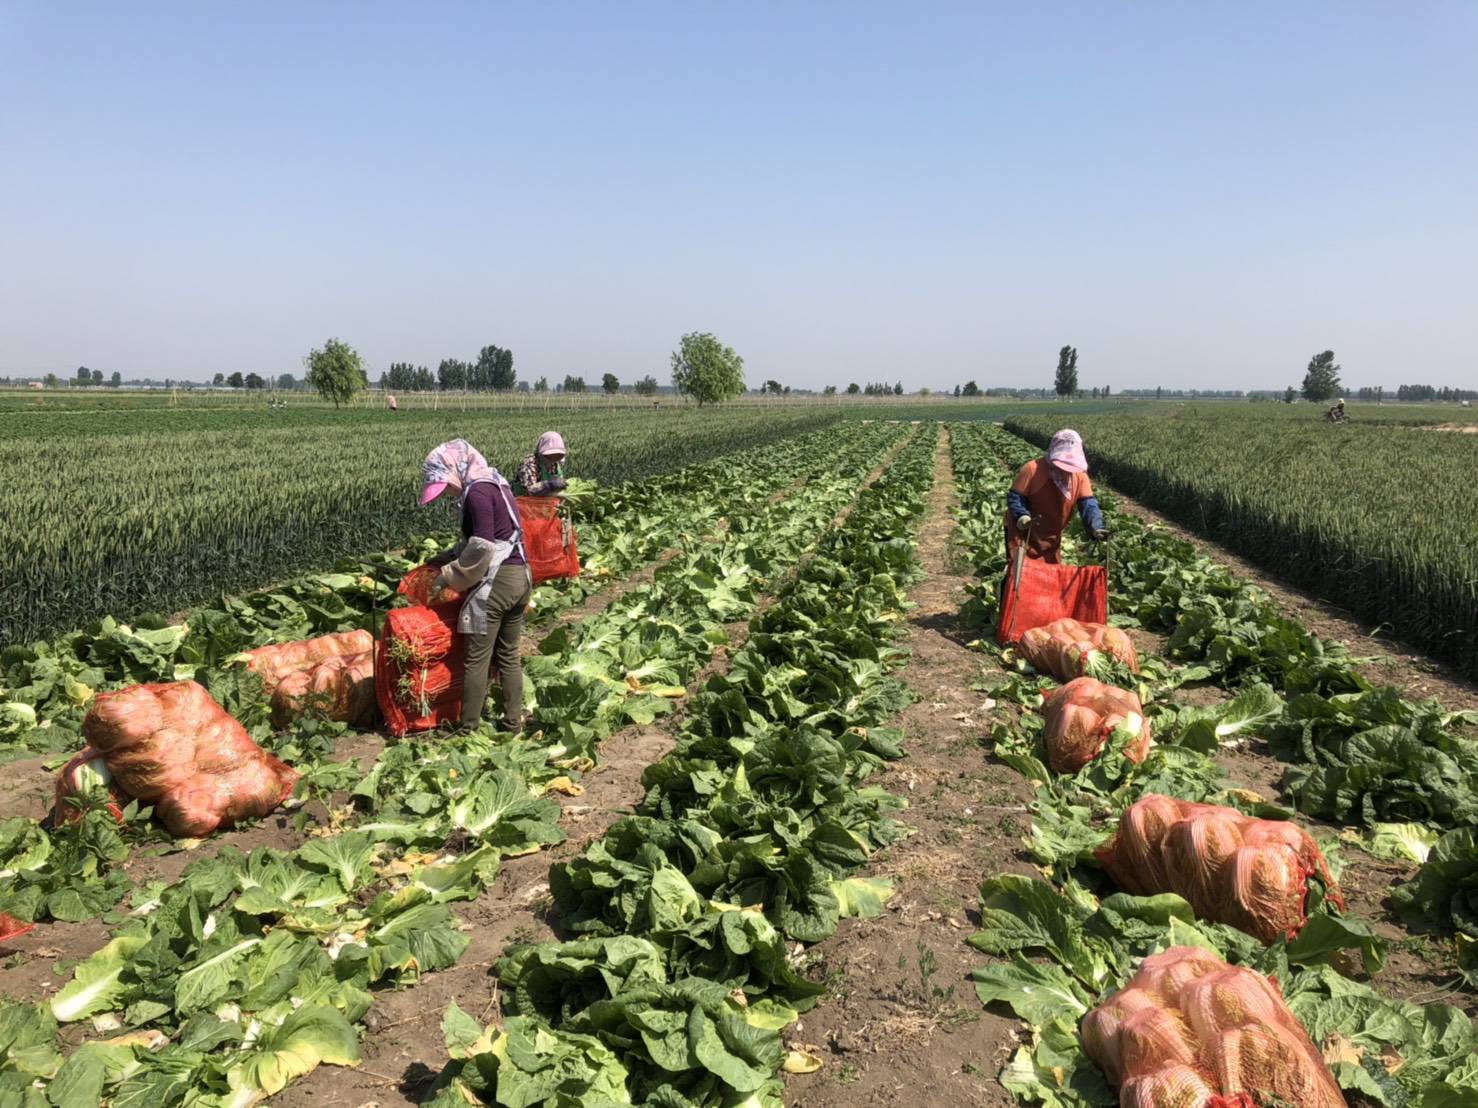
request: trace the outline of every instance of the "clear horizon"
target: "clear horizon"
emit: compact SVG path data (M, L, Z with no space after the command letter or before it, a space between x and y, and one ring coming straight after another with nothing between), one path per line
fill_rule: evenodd
M1082 387L1258 390L1297 385L1312 354L1332 347L1348 387L1478 384L1470 259L1478 252L1477 8L1461 4L1165 5L828 5L496 7L470 4L219 8L12 3L0 11L0 136L9 157L0 185L0 376L70 375L80 363L128 377L209 379L214 372L302 373L301 356L334 335L357 347L376 378L389 363L471 359L485 343L512 348L519 379L668 376L667 356L683 331L712 330L741 353L751 389L770 377L800 389L901 379L905 387L1050 387L1059 346L1077 346Z

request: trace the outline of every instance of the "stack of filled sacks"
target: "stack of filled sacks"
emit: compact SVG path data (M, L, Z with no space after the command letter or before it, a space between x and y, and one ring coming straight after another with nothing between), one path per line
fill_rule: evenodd
M1266 942L1296 935L1306 921L1307 879L1316 873L1325 883L1329 900L1342 908L1344 903L1320 850L1307 833L1290 822L1252 818L1230 808L1148 794L1125 811L1114 838L1095 853L1119 888L1139 896L1170 892L1181 895L1200 918L1231 925Z
M1084 674L1095 664L1095 655L1108 655L1121 661L1133 672L1138 672L1139 667L1134 644L1123 630L1102 624L1084 623L1067 617L1023 633L1018 644L1019 653L1036 669L1063 682Z
M1125 747L1124 755L1135 763L1143 762L1148 753L1151 741L1151 730L1138 697L1133 693L1101 682L1091 677L1079 677L1047 694L1043 707L1045 722L1044 740L1049 766L1056 773L1073 773L1097 757L1114 731L1122 727L1135 733L1137 738Z
M207 691L193 680L131 687L98 695L81 728L87 747L68 764L88 765L92 782L108 787L117 799L131 797L153 806L155 816L176 836L200 836L247 819L263 817L289 797L300 774L256 745L241 725L216 704ZM57 816L65 819L71 808L59 795ZM75 777L64 772L63 783Z
M375 711L373 636L363 629L294 642L262 647L247 653L247 667L260 675L265 693L271 698L273 725L285 726L309 711L316 711L328 719L360 726L372 725Z
M444 593L435 604L427 604L439 570L425 565L408 573L397 591L413 601L412 606L388 611L379 644L376 693L380 709L391 735L429 730L460 717L466 643L456 629L461 597L454 593Z
M1085 1051L1119 1089L1123 1108L1256 1108L1268 1104L1296 1105L1300 1108L1345 1108L1346 1103L1335 1080L1307 1034L1267 978L1249 969L1230 966L1205 948L1175 947L1145 959L1132 981L1085 1017L1081 1029Z

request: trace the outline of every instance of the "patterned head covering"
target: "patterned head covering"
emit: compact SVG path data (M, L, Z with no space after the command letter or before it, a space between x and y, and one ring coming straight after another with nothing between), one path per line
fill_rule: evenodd
M543 456L553 454L566 455L567 453L564 441L558 432L550 431L542 434L537 441L535 449L535 456Z
M465 440L459 438L440 444L428 454L423 464L423 484L419 502L424 507L450 486L463 496L471 485L480 481L504 482L502 476L489 465L481 454Z
M1088 467L1081 437L1075 430L1061 429L1052 436L1047 453L1050 472L1054 484L1065 498L1070 497L1073 485L1072 474L1086 472Z

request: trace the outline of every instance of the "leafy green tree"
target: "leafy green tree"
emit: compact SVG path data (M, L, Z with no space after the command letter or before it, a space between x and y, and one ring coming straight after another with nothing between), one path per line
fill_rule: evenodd
M541 376L535 384L534 391L541 393L547 392L549 387L547 377Z
M837 392L837 387L834 385L827 385L824 389L824 396L834 396Z
M1077 350L1068 344L1060 349L1054 385L1056 394L1060 397L1072 397L1078 392Z
M729 400L739 395L745 390L742 358L731 348L721 343L713 334L693 332L681 337L679 348L671 354L672 381L679 393L692 396L701 405Z
M315 349L303 360L307 369L306 383L324 397L333 400L336 408L350 401L369 385L360 355L351 347L336 338L331 338L322 349Z
M1102 387L1101 393L1102 397L1107 398L1111 395L1111 387L1106 385Z
M103 379L103 374L101 370L97 369L93 369L91 372L91 384L94 386L101 386Z
M413 387L414 391L434 391L437 383L435 378L428 366L420 366L415 369Z
M76 373L76 383L85 386L90 385L92 380L92 373L86 366L79 366Z
M437 379L440 388L445 391L462 390L468 388L469 366L466 362L455 359L444 359L440 362L437 372Z
M1298 391L1291 385L1287 387L1283 396L1283 402L1287 404L1292 404L1298 399Z
M779 396L782 392L782 386L777 380L768 380L764 383L763 392Z
M610 394L615 394L619 389L619 380L613 373L607 372L602 376L602 388L605 393Z
M905 393L901 381L895 383L893 391L895 396L901 396Z
M586 384L583 376L567 375L563 384L563 388L565 392L584 393L586 390Z
M213 375L212 384L216 387L223 387L225 384L225 374L222 372L218 372Z
M279 390L286 391L290 391L296 388L297 383L295 377L289 373L283 373L278 376L276 386Z
M48 389L54 389L60 387L60 380L55 373L46 373L44 380L44 387Z
M933 391L930 387L925 386L920 388L918 391L918 395L922 397L927 397L932 395Z
M961 396L962 392L961 386L957 384L954 388L953 395L957 398Z
M961 394L966 397L977 397L982 395L982 391L974 380L970 380L965 385Z
M639 379L633 387L635 392L639 395L644 396L651 396L656 394L658 387L658 383L655 377L649 374Z
M1163 386L1157 386L1155 392L1155 396L1157 400L1163 397Z
M122 383L121 373L116 370L112 372L109 382L110 387L115 388L119 388Z
M515 388L516 376L513 366L513 355L511 351L494 345L482 347L476 362L469 370L469 387L478 391L506 391Z
M245 376L245 387L250 390L259 390L265 388L267 383L265 379L257 373L253 372Z
M1305 399L1315 402L1327 400L1339 395L1341 388L1339 374L1340 366L1334 362L1335 356L1332 351L1327 350L1310 358L1301 391Z
M229 386L236 389L243 388L245 384L243 374L238 371L233 373L226 379Z
M861 391L860 387L856 382L852 382L847 386L846 393L849 395L856 395Z

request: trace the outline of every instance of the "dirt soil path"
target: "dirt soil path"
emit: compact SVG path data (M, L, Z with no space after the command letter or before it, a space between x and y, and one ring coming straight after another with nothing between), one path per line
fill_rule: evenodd
M900 675L918 699L900 715L906 756L877 781L911 802L902 819L915 833L878 856L866 874L892 878L896 892L882 916L873 920L845 920L836 934L810 951L810 975L826 983L830 993L790 1031L791 1041L815 1045L826 1062L817 1074L787 1077L786 1103L806 1108L835 1108L928 1102L939 1107L1014 1104L995 1079L1001 1065L1018 1040L1016 1022L981 1009L967 974L985 959L966 945L981 877L1004 869L1031 872L1019 854L1030 790L1020 776L991 762L979 739L988 723L985 694L970 689L980 678L983 658L963 646L972 636L957 618L970 579L954 549L952 507L957 503L946 434L940 436L933 484L916 551L927 576L911 590L905 644L913 655Z

